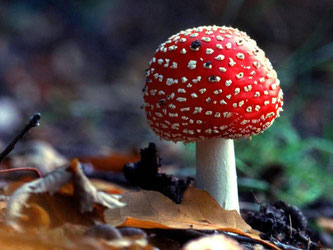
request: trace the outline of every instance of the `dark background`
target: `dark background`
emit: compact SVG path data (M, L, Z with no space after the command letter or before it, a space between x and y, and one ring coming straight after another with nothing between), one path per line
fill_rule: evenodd
M284 93L284 111L271 128L262 135L256 136L251 142L245 141L236 142L237 167L240 173L240 190L262 191L268 199L283 199L297 205L303 205L321 198L332 199L333 181L333 111L332 107L333 91L332 85L333 55L332 28L333 4L332 0L274 0L231 0L227 1L177 0L158 1L154 0L114 0L74 1L62 0L16 1L0 1L0 144L5 145L31 114L37 111L43 114L41 127L31 132L27 140L37 139L49 142L63 154L69 157L81 155L96 155L106 151L126 151L144 146L151 141L156 142L160 148L164 163L182 166L176 173L188 175L193 174L194 158L194 146L160 141L150 130L140 107L143 103L141 90L145 80L144 71L157 46L171 35L183 29L201 25L230 25L248 33L266 53L278 73Z

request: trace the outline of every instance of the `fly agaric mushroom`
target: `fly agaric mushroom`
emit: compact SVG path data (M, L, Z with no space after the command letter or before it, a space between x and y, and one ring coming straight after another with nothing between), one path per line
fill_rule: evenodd
M239 211L237 184L233 139L249 138L253 135L259 134L269 127L282 110L283 100L283 95L276 72L262 50L257 45L247 34L231 27L207 26L203 26L179 32L160 45L150 63L146 73L146 81L144 92L145 110L149 125L156 134L162 138L171 141L196 142L196 187L206 190L226 209L235 209Z

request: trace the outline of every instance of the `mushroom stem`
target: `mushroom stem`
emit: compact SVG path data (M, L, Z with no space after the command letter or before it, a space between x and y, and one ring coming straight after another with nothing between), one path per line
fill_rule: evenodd
M201 189L209 192L217 201L222 207L228 210L237 210L239 213L239 205L238 196L237 179L235 162L234 145L233 140L231 139L214 138L214 139L205 140L196 142L196 186Z

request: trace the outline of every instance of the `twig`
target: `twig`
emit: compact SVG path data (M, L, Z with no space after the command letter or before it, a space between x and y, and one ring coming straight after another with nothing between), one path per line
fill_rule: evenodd
M35 113L34 115L30 117L29 122L28 122L20 133L20 134L16 136L13 140L5 149L0 155L0 164L1 164L5 157L14 149L17 142L28 132L34 127L40 126L39 125L39 121L41 117L40 113Z
M39 169L31 167L21 167L23 168L18 168L6 169L2 169L0 170L0 174L7 173L15 172L20 171L30 171L35 173L38 177L39 178L43 177L42 176L42 175L39 170Z

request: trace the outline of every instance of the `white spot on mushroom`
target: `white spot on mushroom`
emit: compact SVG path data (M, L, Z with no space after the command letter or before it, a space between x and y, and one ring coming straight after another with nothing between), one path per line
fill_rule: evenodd
M255 106L255 111L259 111L260 110L260 106L258 105Z
M159 65L162 65L163 63L163 59L158 59L157 61Z
M264 100L264 105L269 105L270 101L266 100L265 102Z
M182 88L180 88L176 91L179 93L186 93L186 90Z
M182 97L178 97L176 100L179 102L185 102L188 100L186 98Z
M222 94L222 89L217 89L219 90L215 90L213 93L216 95L220 94L221 92Z
M222 72L226 72L226 68L222 67L219 67L219 71Z
M247 85L249 86L244 86L244 91L247 92L251 91L252 89L252 85Z
M258 62L253 62L253 65L257 68L261 67L260 66L260 63Z
M206 88L203 88L198 91L202 94L205 92L206 92Z
M226 102L224 102L226 101L222 99L220 102L220 104L225 105L228 103Z
M239 102L238 106L241 107L244 105L244 101L243 100Z
M227 128L229 126L225 125L223 125L219 127L221 128L219 129L223 130Z
M158 112L155 112L155 115L161 118L163 117L162 113Z
M250 106L249 105L246 109L246 112L251 112L252 111L252 107Z
M171 128L177 130L179 129L179 123L175 123L171 125Z
M239 47L240 46L242 45L244 41L241 39L240 39L236 41L236 43Z
M274 82L272 85L271 83L271 87L274 91L277 87L277 86Z
M169 104L169 108L174 109L177 107L173 104Z
M182 54L186 54L186 49L184 48L182 48L180 52Z
M206 54L213 54L214 52L214 50L210 48L207 48L206 50Z
M237 103L233 103L232 105L235 109L237 107Z
M226 45L227 50L228 49L231 49L232 47L232 45L229 41Z
M217 60L224 60L225 56L220 54L214 58Z
M203 67L207 69L212 69L212 65L210 61L203 63Z
M158 90L154 89L149 91L152 96L155 96L157 92L157 91Z
M181 119L184 120L188 120L190 118L186 116L182 116Z
M178 80L176 79L171 78L167 78L166 83L166 85L170 86L174 84L177 84L178 82Z
M216 112L214 116L214 117L218 118L222 117L221 116L220 112Z
M207 37L203 37L200 39L206 42L210 42L211 40L211 38Z
M224 39L222 36L218 35L217 34L216 39L219 41L223 41Z
M264 95L268 95L270 93L266 90L262 93L264 93Z
M259 80L260 84L261 83L265 82L265 77L261 77Z
M190 60L188 64L188 68L192 70L196 68L196 63L198 63L194 60Z
M232 58L229 58L229 66L233 67L236 63Z
M245 73L241 72L237 74L236 73L236 78L239 79L243 78L244 74Z
M178 113L169 113L169 117L178 117Z
M169 51L173 51L177 49L178 47L175 45L173 45L169 47Z
M194 107L194 111L193 114L201 113L203 109L200 107Z
M182 83L186 83L188 79L186 77L182 77L181 79Z
M192 80L193 83L197 83L201 80L201 76L196 77L198 78Z
M198 124L202 124L204 122L201 120L197 120L196 123Z
M208 103L211 102L211 98L209 97L207 98L206 99L207 104Z
M273 97L272 100L272 104L275 104L277 100L277 98Z
M256 71L253 71L249 74L251 75L255 75L256 73Z
M260 97L260 92L256 91L254 95L254 97Z
M219 49L223 49L223 48L222 44L216 44L216 48Z
M225 82L225 86L228 87L232 84L232 80L228 79L230 80L226 80Z
M212 115L213 112L211 111L207 111L206 110L205 115L210 116L208 115Z
M194 98L198 98L198 95L195 93L191 93L191 97Z
M183 43L186 42L186 38L181 38L179 41Z
M177 63L175 62L173 62L170 68L175 69L177 69Z
M243 53L237 53L236 56L237 58L243 60L245 57Z
M230 94L225 97L228 99L230 99L232 95Z
M180 109L181 112L185 112L190 111L190 107L185 107Z
M192 86L193 85L189 83L188 85L187 83L187 88L191 88Z
M212 130L210 129L206 129L205 132L207 134L211 134L212 132Z
M193 37L193 38L198 36L200 34L198 33L193 33L189 36L192 37Z
M210 82L220 82L221 78L218 76L213 75L209 77L208 80Z
M235 88L234 93L235 91L235 95L239 94L240 92L240 88Z
M224 118L230 118L232 116L232 112L224 112L223 115Z

